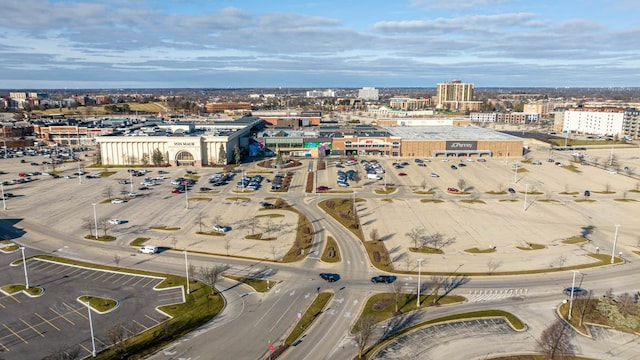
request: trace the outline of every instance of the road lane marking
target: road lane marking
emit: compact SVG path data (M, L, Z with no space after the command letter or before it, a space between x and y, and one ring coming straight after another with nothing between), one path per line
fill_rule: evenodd
M278 298L274 303L254 325L254 329L266 316L266 315L270 313L273 308L282 298L283 297L278 297Z
M294 301L292 301L288 308L284 311L279 319L275 322L273 327L270 330L271 333L273 330L287 313L295 303L300 297L299 295Z
M43 317L37 313L34 313L35 315L48 324L57 330L60 331L60 329L53 324L48 320Z
M43 334L35 328L28 323L22 319L20 317L20 321L26 325L26 326L30 328L35 332L42 337L44 337L44 334Z
M23 338L17 333L10 328L5 324L2 325L15 336L26 344L28 344L28 341L27 341Z

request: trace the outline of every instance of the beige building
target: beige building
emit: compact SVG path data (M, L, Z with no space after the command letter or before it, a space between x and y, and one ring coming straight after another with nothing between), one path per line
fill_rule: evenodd
M473 101L473 91L474 85L471 83L463 83L459 80L454 80L447 83L441 83L437 84L436 106L440 109L446 109L459 110L461 106L464 107L469 108L469 106L464 106L464 103ZM467 109L471 111L475 109Z

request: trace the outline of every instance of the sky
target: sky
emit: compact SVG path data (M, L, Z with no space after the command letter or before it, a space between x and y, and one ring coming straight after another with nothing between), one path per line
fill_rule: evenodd
M640 87L640 0L394 0L101 0L2 0L0 14L0 89L121 88L285 88L434 87L439 83L457 79L483 87Z

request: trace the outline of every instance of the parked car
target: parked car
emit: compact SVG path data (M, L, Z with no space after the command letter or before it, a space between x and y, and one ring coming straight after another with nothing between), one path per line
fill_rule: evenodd
M200 187L200 189L198 190L203 191L211 191L212 189L208 187Z
M486 159L482 158L478 159L478 162L486 162Z
M447 190L448 192L455 193L459 192L460 191L456 188L452 187L448 187Z
M334 282L339 280L340 278L339 274L333 273L320 273L319 276L323 279L329 282Z
M141 247L140 247L138 251L141 253L152 254L154 254L158 252L159 250L157 246L149 245L145 245Z
M451 169L453 170L457 170L458 169L456 165L451 165Z
M517 192L512 188L508 188L508 192L512 194L514 194Z
M374 283L393 283L397 278L396 276L392 275L379 275L371 278L371 282Z
M214 224L212 230L216 232L223 233L224 233L230 230L230 227L216 224L215 226Z
M434 178L439 178L439 175L436 173L431 173L430 176Z
M405 173L400 172L402 173L398 173L398 176L407 176L407 174Z
M315 189L318 191L325 191L329 190L329 187L327 186L319 186Z

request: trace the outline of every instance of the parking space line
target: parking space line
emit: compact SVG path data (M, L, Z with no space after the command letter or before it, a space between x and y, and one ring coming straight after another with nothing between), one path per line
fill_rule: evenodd
M67 266L58 266L59 270L57 271L51 271L52 273L59 274L63 273L69 270L69 267Z
M3 324L4 327L14 335L26 344L28 344L28 341L27 341L23 338L17 333L10 328L5 324Z
M44 334L43 334L35 328L33 326L22 319L20 317L20 321L26 325L26 326L30 328L35 332L42 337L44 337Z
M143 287L145 287L151 283L157 283L158 281L158 279L150 278L148 282L143 285Z
M148 327L147 327L143 324L134 319L133 321L132 319L132 323L138 324L136 325L145 330L146 332L146 330L150 328Z
M78 345L83 348L87 353L92 354L92 350L91 350L86 347L81 343Z
M118 275L117 273L113 273L105 279L102 281L108 281L114 276Z
M145 317L149 318L151 320L157 324L163 323L162 322L155 319L155 318L148 316L150 315L145 314Z
M98 337L96 337L94 338L96 342L97 342L101 345L105 347L106 347L110 344L108 344L103 341Z
M68 275L73 275L77 272L82 272L78 275L81 275L85 270L86 272L86 269L80 268L75 268L71 269L71 270Z
M48 324L57 330L60 331L60 328L57 327L52 323L48 320L43 317L37 313L34 313L36 316L40 318L40 319Z
M134 277L133 276L129 276L129 279L128 279L121 284L124 285L125 285L134 279Z
M18 303L21 303L21 301L14 296L13 295L10 295L6 296L6 297L11 299Z
M0 347L1 347L3 348L5 352L9 352L10 351L9 348L8 348L3 344L0 342Z
M56 314L61 318L65 320L70 323L70 324L75 325L75 323L68 319L62 314L53 309L54 308L49 307L50 310Z
M113 280L111 280L115 283L119 282L122 278L125 278L129 276L130 275L125 274L121 274L123 275Z
M138 277L136 281L132 284L130 284L134 286L136 285L140 283L140 282L145 280L145 278L143 277Z
M75 308L72 306L66 303L63 303L63 305L73 312L77 313L79 315L85 319L87 319L88 321L88 316L79 310L80 308ZM83 309L86 307L82 306L81 308Z
M97 280L101 278L103 276L107 275L107 272L103 272L97 271L95 272L98 276L91 280Z

